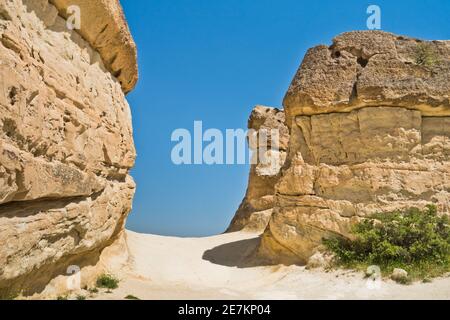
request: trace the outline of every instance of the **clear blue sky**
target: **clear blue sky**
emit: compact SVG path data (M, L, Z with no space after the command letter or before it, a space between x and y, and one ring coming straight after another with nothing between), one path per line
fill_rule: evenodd
M244 195L248 177L248 167L244 165L222 166L174 166L169 155L174 144L170 141L172 130L179 128L192 128L194 120L202 120L205 127L224 130L228 128L245 128L250 111L257 104L280 107L285 92L307 49L318 44L330 44L333 36L346 31L366 29L367 7L371 4L380 5L382 12L382 30L427 39L450 39L450 0L410 1L365 1L237 0L121 0L129 24L139 51L140 79L137 88L127 96L133 112L134 133L138 156L136 166L132 173L137 183L137 189L133 211L128 220L128 228L135 231L165 235L188 236L202 236L220 233L225 230Z

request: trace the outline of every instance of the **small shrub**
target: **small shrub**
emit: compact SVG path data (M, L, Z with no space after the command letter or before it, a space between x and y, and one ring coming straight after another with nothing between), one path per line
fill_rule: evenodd
M99 292L99 290L98 289L94 287L95 288L91 288L88 290L91 294L95 294Z
M19 294L17 293L12 293L4 296L0 296L0 300L4 300L6 301L11 300L15 300L19 298Z
M405 277L407 278L403 278L395 279L395 283L396 282L399 284L408 285L412 283L412 279L409 277Z
M57 300L68 300L68 297L66 296L59 296L58 295Z
M124 298L127 300L141 300L139 298L133 295L128 295Z
M81 300L79 301L83 300L86 300L86 297L83 295L78 295L76 298L76 300Z
M439 60L437 55L430 44L428 43L419 43L417 46L415 53L415 63L418 65L427 67L431 67L439 63Z
M396 268L406 269L412 279L420 279L436 277L450 271L450 221L448 215L439 216L436 207L430 205L424 211L414 208L401 212L400 211L388 213L377 214L355 225L351 232L355 236L354 240L335 238L324 240L326 247L336 255L338 264L352 268L363 269L370 265L378 265L384 274L390 273Z
M110 289L110 290L118 288L118 286L119 280L113 276L108 274L104 274L99 277L98 278L96 282L97 287L102 288Z

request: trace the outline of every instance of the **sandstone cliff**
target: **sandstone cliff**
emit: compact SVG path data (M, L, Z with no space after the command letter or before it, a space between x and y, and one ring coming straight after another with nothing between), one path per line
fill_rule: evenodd
M126 218L131 208L135 185L129 174L136 156L133 142L130 110L124 95L133 88L137 79L136 50L118 1L92 0L53 1L41 0L0 0L0 244L0 297L21 293L28 295L41 292L57 276L65 275L70 265L82 267L82 285L88 284L104 267L104 262L113 243L124 246L118 251L126 250L121 237ZM71 31L66 27L65 10L71 4L79 5L82 21L80 30ZM63 285L55 282L50 293L66 289Z
M449 213L450 187L450 41L428 42L378 31L346 32L336 38L331 46L318 46L308 51L285 97L286 125L291 129L287 159L274 188L274 209L258 250L259 255L276 262L305 263L320 245L323 238L335 235L349 237L350 225L375 212L384 212L410 207L423 207L431 203L437 204L441 212Z

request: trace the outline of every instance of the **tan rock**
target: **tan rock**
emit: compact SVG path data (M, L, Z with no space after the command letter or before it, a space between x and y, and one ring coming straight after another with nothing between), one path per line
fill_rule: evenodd
M346 33L335 38L331 46L318 46L308 51L284 99L287 122L290 128L295 116L321 114L335 112L346 112L368 106L379 107L381 101L383 106L403 107L421 111L423 116L450 116L450 103L449 99L450 83L450 41L438 41L428 42L379 31L359 31Z
M284 163L289 140L289 135L287 127L285 125L284 112L274 108L260 106L256 106L252 112L248 124L248 128L254 131L256 138L263 133L268 139L249 138L249 142L255 156L259 156L257 163L251 166L248 188L246 195L227 231L232 232L244 229L253 231L265 229L272 213L275 199L274 188L280 176L280 170ZM270 131L277 130L279 141L272 141ZM262 152L259 143L267 141Z
M331 255L324 252L317 251L314 255L309 258L307 265L307 269L318 269L320 268L325 269L331 267L334 257Z
M108 247L120 240L126 218L131 209L135 185L129 174L136 156L131 128L131 113L123 92L131 89L137 76L132 70L136 65L135 55L129 53L133 46L117 1L72 1L79 4L86 18L92 17L90 28L86 22L80 33L66 29L66 22L58 13L67 2L58 2L58 8L44 0L34 1L22 0L0 1L0 242L4 244L0 250L0 297L23 292L26 296L53 289L46 287L55 277L64 278L70 265L78 265L83 271L83 283L91 282L106 265L100 264ZM95 35L95 23L108 25L101 38ZM120 84L116 75L132 81ZM108 54L118 55L114 62ZM65 290L59 284L55 290ZM101 47L100 53L95 50Z
M105 65L108 69L120 82L124 92L127 93L133 89L138 80L137 53L136 46L131 35L120 4L119 0L50 0L49 2L55 6L61 16L67 18L67 10L70 6L75 5L79 7L81 11L81 28L79 32L92 48L99 52Z
M399 282L403 282L408 280L408 273L406 270L399 268L395 268L393 271L391 276L392 280Z
M450 41L426 42L381 32L350 32L337 37L331 47L320 46L309 50L285 98L286 124L290 126L290 138L287 159L275 185L273 212L258 249L259 255L273 262L306 264L325 238L338 236L351 238L351 227L363 218L373 214L415 207L422 208L429 204L436 204L440 212L450 214L450 105L448 100L450 60Z
M332 113L327 115L301 116L299 124L310 123L310 126L299 126L292 132L304 138L292 137L291 141L306 141L301 145L291 145L292 150L299 150L284 169L275 190L276 198L274 211L266 233L270 233L270 238L275 240L295 254L301 263L306 262L316 246L321 244L322 238L338 235L350 237L350 227L361 218L379 212L385 212L412 207L422 208L431 203L436 204L441 212L450 213L450 167L449 156L450 132L446 124L450 117L436 117L430 122L430 118L422 117L418 111L392 107L381 107L377 108L365 108L346 113Z

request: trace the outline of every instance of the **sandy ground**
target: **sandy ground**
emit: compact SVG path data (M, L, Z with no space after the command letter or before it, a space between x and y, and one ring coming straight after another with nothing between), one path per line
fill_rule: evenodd
M346 271L327 272L319 270L310 271L298 266L252 266L245 259L257 245L259 235L248 233L233 233L204 238L178 238L139 234L128 231L128 242L131 255L130 271L121 275L120 287L109 294L104 293L98 294L97 299L122 299L129 294L142 299L188 299L192 300L203 299L298 299L450 299L450 278L435 279L432 283L418 283L407 286L397 284L389 280L375 282L364 279L363 274Z

